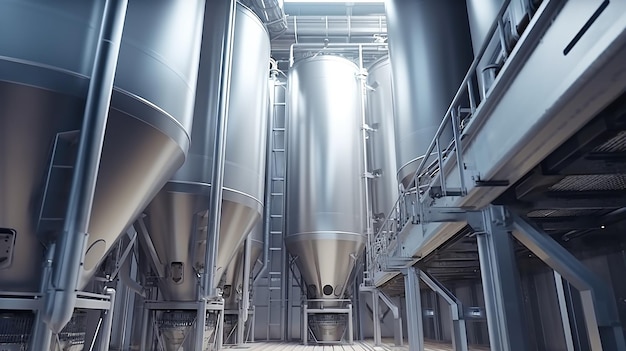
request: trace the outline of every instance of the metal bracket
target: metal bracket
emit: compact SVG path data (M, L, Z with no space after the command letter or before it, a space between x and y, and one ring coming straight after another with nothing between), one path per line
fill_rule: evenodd
M427 223L450 222L462 222L467 221L467 210L462 208L448 207L429 207L424 209L421 220L421 223Z

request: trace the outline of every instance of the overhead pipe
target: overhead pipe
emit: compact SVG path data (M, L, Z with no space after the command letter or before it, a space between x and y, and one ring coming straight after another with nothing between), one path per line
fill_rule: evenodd
M283 8L281 5L279 0L247 0L245 3L254 10L254 11L264 23L272 39L278 37L286 31L288 27L286 16Z
M216 117L215 148L212 157L214 161L212 173L212 179L209 204L208 217L207 239L202 286L204 297L216 296L215 275L221 218L223 187L227 125L228 120L232 64L232 54L236 13L236 0L229 0L226 24L222 47L222 64L220 76L220 83L218 111L209 111L209 113L217 113Z
M63 230L55 251L52 276L45 297L45 309L42 317L52 332L59 333L71 318L77 298L76 292L80 274L83 266L88 235L88 228L95 190L113 86L126 14L128 0L108 0L105 5L96 54L92 71L82 125L77 158L75 164Z

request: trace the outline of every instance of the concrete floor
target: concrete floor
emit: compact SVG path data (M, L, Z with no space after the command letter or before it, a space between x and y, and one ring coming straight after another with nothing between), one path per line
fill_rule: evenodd
M373 341L368 341L362 342L358 341L351 345L313 345L305 346L297 343L277 342L258 342L247 344L243 346L228 346L224 349L259 351L408 351L408 346L396 347L391 343L386 343L382 346L374 346ZM452 346L449 344L442 344L429 342L425 342L425 347L424 351L452 351ZM488 351L488 348L474 347L470 347L470 351Z

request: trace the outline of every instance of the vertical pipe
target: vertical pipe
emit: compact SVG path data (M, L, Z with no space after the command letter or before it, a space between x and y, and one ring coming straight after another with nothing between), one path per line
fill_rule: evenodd
M115 289L107 288L105 293L110 296L110 303L111 305L104 318L103 317L102 329L102 333L100 336L100 346L99 350L104 351L108 351L109 349L113 320L113 315L115 303L116 293Z
M29 349L30 351L49 350L52 337L52 331L48 328L43 319L43 310L38 310L36 315L33 333L33 339L32 344ZM43 272L40 286L40 290L44 295L51 274L55 248L54 242L48 249L46 253L46 258L43 265Z
M83 263L88 235L88 228L94 195L105 131L122 36L128 0L108 0L105 5L97 49L90 81L79 144L63 231L55 252L54 267L45 300L44 319L52 331L59 333L71 318L76 300L76 289Z
M250 266L251 244L251 239L252 238L248 237L245 242L243 271L242 299L239 312L237 328L237 344L242 346L245 342L245 325L248 318L249 300L250 295L249 293L250 283L249 285L250 275Z
M215 147L213 157L214 164L213 166L208 218L207 245L205 255L203 283L204 297L213 296L217 295L215 288L215 270L219 240L223 179L224 174L226 137L229 107L232 63L232 53L236 12L236 0L229 0L229 5L225 14L228 18L226 25L225 35L223 39L222 54L222 64L220 78L220 85L219 110L217 114L217 127L215 137ZM209 111L210 114L215 111Z
M372 235L373 235L371 215L372 211L370 204L370 197L368 171L369 166L368 161L367 143L368 135L366 111L367 83L367 73L363 66L363 48L361 44L358 47L361 93L361 131L363 154L363 172L364 202L366 225L366 264L368 269L373 266L371 256L372 249L371 247Z

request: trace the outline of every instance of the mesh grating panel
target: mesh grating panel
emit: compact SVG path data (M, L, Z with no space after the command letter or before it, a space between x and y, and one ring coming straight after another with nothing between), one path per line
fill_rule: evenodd
M614 137L609 140L603 144L597 147L592 151L596 152L622 152L626 151L626 131L621 131Z
M626 189L626 175L622 174L610 174L608 175L584 175L568 176L549 188L553 191L591 191L614 190L622 190Z
M599 212L597 210L575 209L547 209L543 210L535 210L528 213L527 216L532 218L551 217L570 217L587 216L592 215Z

